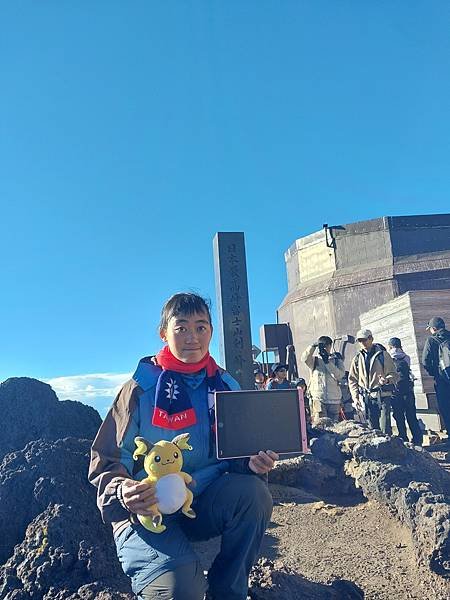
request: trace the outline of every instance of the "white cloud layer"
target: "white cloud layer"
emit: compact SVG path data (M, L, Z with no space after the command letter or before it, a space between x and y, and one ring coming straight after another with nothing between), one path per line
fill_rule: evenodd
M118 392L121 386L131 377L132 373L99 373L95 374L84 374L78 375L57 377L45 380L53 389L60 400L77 400L95 406L95 401L104 401L105 398L113 398Z

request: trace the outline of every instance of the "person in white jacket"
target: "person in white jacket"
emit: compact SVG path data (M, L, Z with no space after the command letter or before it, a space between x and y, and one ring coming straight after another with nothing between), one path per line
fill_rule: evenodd
M345 374L345 368L342 356L338 353L331 354L332 346L332 339L327 336L321 336L316 343L309 346L303 353L301 359L308 367L311 373L308 389L312 402L312 417L313 425L320 417L327 417L334 421L338 421L341 405L342 393L339 384Z

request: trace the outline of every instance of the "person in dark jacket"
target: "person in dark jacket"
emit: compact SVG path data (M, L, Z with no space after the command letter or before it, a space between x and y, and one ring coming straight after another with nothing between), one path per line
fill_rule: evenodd
M287 365L280 363L275 363L272 367L272 377L266 385L266 390L286 389L290 389L293 387L287 379Z
M441 344L446 343L450 343L450 332L445 329L445 321L440 317L433 317L429 322L426 328L431 334L427 339L423 350L422 363L429 375L433 377L435 381L434 385L438 407L443 423L444 427L450 435L450 382L444 377L439 364L439 353Z
M355 412L352 401L352 397L349 388L348 380L349 372L345 371L344 377L340 380L339 385L341 390L342 398L341 402L342 406L342 410L344 414L345 420L350 420L354 419Z
M400 338L394 337L388 341L388 351L394 362L398 376L398 380L395 386L391 401L393 410L393 415L396 422L399 435L404 441L409 441L406 428L405 417L412 435L412 443L417 446L422 446L423 436L417 419L416 412L413 378L410 367L410 357L403 350Z
M309 424L311 423L311 419L310 400L309 394L306 382L304 378L299 378L295 383L296 388L302 390L303 394L304 403L307 422Z

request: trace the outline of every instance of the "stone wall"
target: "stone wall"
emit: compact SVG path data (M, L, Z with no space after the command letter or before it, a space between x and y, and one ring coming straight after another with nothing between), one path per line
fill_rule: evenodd
M278 310L278 321L290 323L298 357L306 346L323 334L337 338L343 335L354 335L360 326L360 315L387 303L407 291L422 290L450 290L450 214L403 217L386 217L339 226L327 232L323 230L297 240L285 254L286 267L288 276L288 292ZM349 345L347 349L346 362L348 366L356 348ZM307 375L307 370L299 364L302 375Z

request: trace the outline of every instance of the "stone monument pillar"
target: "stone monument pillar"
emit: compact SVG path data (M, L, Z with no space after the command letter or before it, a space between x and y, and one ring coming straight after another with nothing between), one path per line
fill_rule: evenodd
M216 295L217 301L219 347L221 364L239 383L243 389L254 389L253 365L250 320L246 260L244 234L240 232L218 232L213 239Z

